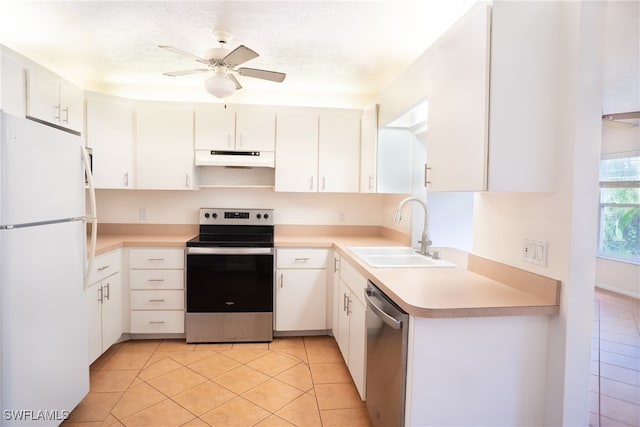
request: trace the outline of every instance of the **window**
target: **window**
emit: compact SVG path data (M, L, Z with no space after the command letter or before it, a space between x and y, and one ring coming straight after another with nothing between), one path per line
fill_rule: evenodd
M640 156L600 160L600 208L599 255L605 257L640 263Z

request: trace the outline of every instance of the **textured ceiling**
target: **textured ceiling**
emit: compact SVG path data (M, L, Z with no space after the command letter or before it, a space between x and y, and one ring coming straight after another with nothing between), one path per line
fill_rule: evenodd
M476 0L240 1L50 1L0 0L0 42L51 68L76 83L90 89L134 98L186 101L218 101L205 92L203 85L208 73L176 77L163 76L161 72L198 68L202 64L158 48L157 44L167 44L200 56L209 48L216 47L213 29L231 32L230 49L243 43L261 55L244 65L250 67L286 72L287 78L282 84L238 76L243 88L229 98L229 102L347 107L360 107L386 86L449 27L474 4ZM603 111L608 113L640 110L639 68L640 60L639 0L610 2L605 49Z
M294 98L313 104L362 104L383 88L474 4L475 0L301 1L121 1L32 2L0 0L0 42L60 70L75 81L91 88L130 96L156 99L211 100L202 87L207 73L178 77L162 76L161 72L198 68L198 63L158 48L157 44L167 44L203 57L205 49L217 46L212 30L223 30L231 33L230 48L243 44L260 53L259 57L245 64L249 67L285 72L288 78L281 84L239 76L243 89L233 96L232 102L298 103Z

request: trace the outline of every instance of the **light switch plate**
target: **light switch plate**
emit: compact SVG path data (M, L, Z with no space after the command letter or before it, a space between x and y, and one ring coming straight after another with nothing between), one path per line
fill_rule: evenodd
M547 263L548 242L539 240L528 239L524 239L523 244L522 253L523 261L537 265L546 267Z

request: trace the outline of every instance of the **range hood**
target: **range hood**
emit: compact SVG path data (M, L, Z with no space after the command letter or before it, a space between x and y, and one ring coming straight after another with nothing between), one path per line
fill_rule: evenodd
M210 150L195 150L195 166L212 166L235 167L256 167L275 168L275 153L272 151L232 151Z

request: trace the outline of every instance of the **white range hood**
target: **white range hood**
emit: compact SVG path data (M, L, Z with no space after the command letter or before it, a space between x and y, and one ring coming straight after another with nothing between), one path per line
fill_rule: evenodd
M195 150L195 166L212 166L235 167L256 167L275 168L275 153L272 151L231 151L209 150Z

